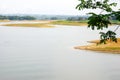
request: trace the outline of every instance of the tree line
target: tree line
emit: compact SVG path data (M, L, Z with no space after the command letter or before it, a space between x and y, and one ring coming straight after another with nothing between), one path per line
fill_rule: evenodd
M31 16L33 15L27 16L23 16L9 15L0 15L0 20L63 20L74 21L87 20L88 20L88 17L90 16L48 16L50 15L46 16L48 15L44 16L40 16L42 15L36 16ZM111 20L116 20L116 16L111 16Z
M0 15L0 20L35 20L37 18L30 16L6 16Z

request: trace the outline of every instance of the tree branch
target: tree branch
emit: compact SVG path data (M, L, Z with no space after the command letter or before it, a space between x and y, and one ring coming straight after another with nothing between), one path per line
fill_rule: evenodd
M118 25L116 29L113 31L115 32L119 29L120 25Z

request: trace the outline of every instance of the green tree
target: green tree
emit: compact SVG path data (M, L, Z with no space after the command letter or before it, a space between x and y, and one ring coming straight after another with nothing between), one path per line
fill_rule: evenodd
M112 3L108 0L79 0L80 3L76 6L76 9L80 10L87 9L92 9L90 13L87 13L91 16L88 18L88 27L92 29L93 30L97 29L98 30L103 30L104 28L108 28L109 25L112 24L110 19L112 18L110 17L116 17L116 19L120 21L120 12L119 8L118 10L113 10L112 8L117 6L117 3L113 2ZM120 25L118 24L116 29L113 31L109 30L106 32L100 32L100 44L102 43L106 44L106 41L110 40L111 41L117 42L116 33L115 34L116 30L120 27ZM95 13L94 14L94 9L96 9L100 10L99 14Z

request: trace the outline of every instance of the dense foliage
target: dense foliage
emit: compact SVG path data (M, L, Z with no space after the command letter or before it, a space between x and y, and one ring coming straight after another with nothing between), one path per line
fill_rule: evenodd
M99 30L103 30L104 28L108 28L108 27L111 23L110 19L112 18L110 17L114 17L115 19L120 21L120 10L114 11L112 8L118 5L117 4L117 3L112 2L114 3L112 3L108 0L79 0L80 3L76 6L76 9L80 10L87 9L93 9L93 10L90 10L93 12L87 13L91 16L87 19L89 20L88 23L88 27L92 29L92 30L96 29ZM104 43L105 44L107 40L108 40L112 41L117 42L116 34L115 32L118 28L120 25L118 25L117 29L116 29L113 31L108 30L108 32L100 32L100 43ZM94 9L99 9L98 10L100 11L98 15L96 12L95 14Z

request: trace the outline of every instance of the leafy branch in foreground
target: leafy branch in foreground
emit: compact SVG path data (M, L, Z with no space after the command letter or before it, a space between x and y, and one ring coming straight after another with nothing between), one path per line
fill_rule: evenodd
M100 43L102 43L106 44L106 41L109 41L107 40L117 42L116 33L112 31L107 31L106 33L102 32L98 33L101 34L100 38L100 40L101 38Z
M93 10L90 14L89 12L90 17L87 19L89 20L88 23L88 27L92 29L93 31L96 27L97 30L103 30L104 28L108 28L109 25L113 23L110 22L111 17L114 16L117 18L115 19L120 21L120 11L118 10L119 11L115 11L111 8L117 6L117 3L110 3L110 1L108 0L79 0L80 2L76 7L76 9L80 10L87 9L96 9L100 10L100 13L98 14L94 13L94 12ZM114 31L110 31L110 29L108 32L104 33L105 32L100 32L100 44L102 43L106 44L106 41L111 40L109 41L117 42L116 34L115 31L120 27L117 27ZM106 12L106 14L102 13L105 12Z
M89 13L89 14L93 15L89 17L88 19L89 21L88 22L88 26L90 29L90 26L93 31L96 27L98 31L99 30L101 30L99 29L103 30L103 28L108 28L108 25L111 24L109 17L109 15L105 14L104 15L102 14L96 15L98 14L93 13Z

